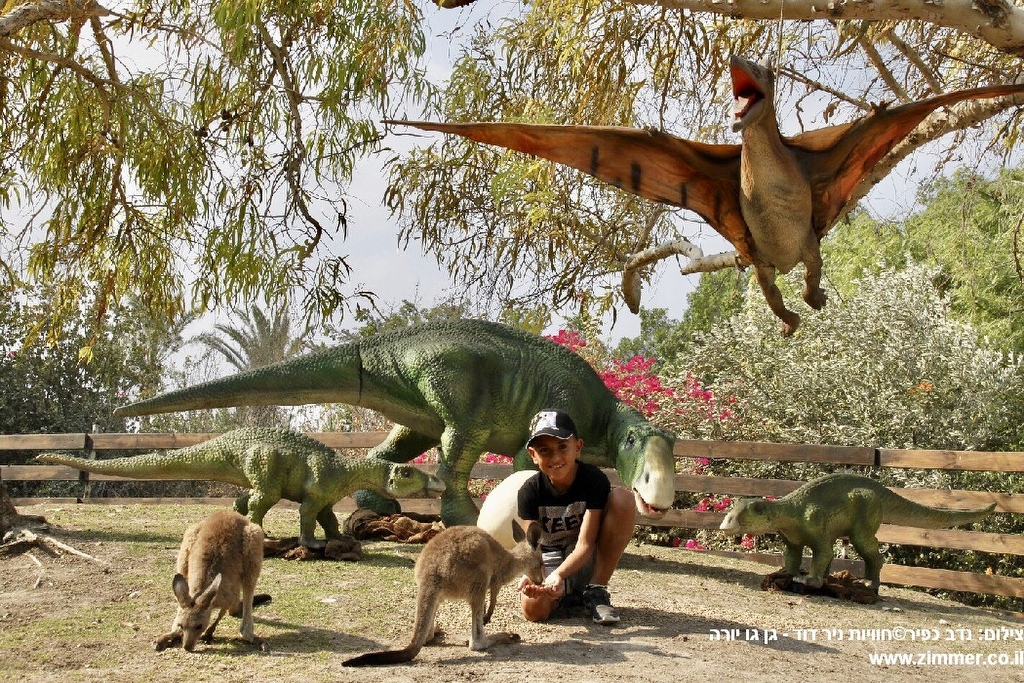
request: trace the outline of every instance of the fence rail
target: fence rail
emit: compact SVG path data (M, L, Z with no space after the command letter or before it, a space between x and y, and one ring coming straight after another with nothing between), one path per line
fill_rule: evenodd
M907 468L967 471L1024 472L1024 453L997 452L901 450L797 444L679 440L675 447L675 457L812 463L879 468ZM14 450L77 450L94 457L99 450L157 450L189 446L214 437L219 434L75 434L0 435L0 452ZM1024 578L885 564L880 579L887 583L1024 598ZM949 529L933 530L883 524L878 533L879 542L1024 556L1024 538L1014 535ZM675 487L678 492L735 496L783 496L804 483L792 480L676 474ZM957 509L978 508L995 502L999 514L1024 514L1024 494L986 491L892 488L897 493L916 502L932 506ZM139 481L121 477L84 473L69 467L42 465L0 465L0 481L82 481L86 491L89 481ZM660 528L717 529L724 513L673 509L660 519L641 518L639 523ZM186 503L231 504L227 498L17 498L13 503L23 505L49 501L65 503L84 502L96 504L145 503L161 504ZM387 432L308 434L333 448L368 449L382 442ZM499 480L511 473L511 466L480 463L473 468L471 478ZM436 514L440 508L437 500L402 500L403 510ZM780 555L767 553L730 553L747 559L777 565L781 563ZM355 509L349 497L335 506L340 513ZM615 471L605 470L614 483L620 482ZM437 466L421 465L429 471Z

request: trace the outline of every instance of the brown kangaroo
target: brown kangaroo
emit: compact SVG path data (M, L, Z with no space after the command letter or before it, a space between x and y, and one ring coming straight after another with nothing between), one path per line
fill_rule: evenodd
M243 639L268 651L267 641L254 635L253 606L255 586L261 570L264 538L262 528L232 510L219 510L186 530L177 559L176 572L171 583L179 606L170 632L156 639L153 645L158 652L180 643L186 651L192 651L199 640L205 643L212 643L214 630L226 612L241 618L240 632ZM218 616L210 623L214 609L220 609Z
M483 627L491 619L500 587L519 575L526 574L538 584L541 580L542 561L539 547L540 525L532 523L524 540L522 530L516 526L518 544L508 551L487 532L475 526L457 526L447 528L428 542L417 559L414 573L417 586L416 612L412 640L405 649L367 653L343 662L343 666L368 666L394 664L411 661L425 644L436 636L435 616L441 600L464 600L469 603L472 616L469 646L472 650L484 650L493 645L517 642L521 638L515 633L497 633L484 636ZM491 594L485 611L488 589Z

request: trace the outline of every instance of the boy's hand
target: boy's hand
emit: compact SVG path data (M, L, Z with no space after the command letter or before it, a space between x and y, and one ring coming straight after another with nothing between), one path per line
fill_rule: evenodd
M536 584L527 576L523 576L518 585L517 590L530 598L547 597L557 598L561 597L562 589L562 582L559 576L557 580L557 588L550 587L548 579L542 584ZM552 576L558 576L553 574Z

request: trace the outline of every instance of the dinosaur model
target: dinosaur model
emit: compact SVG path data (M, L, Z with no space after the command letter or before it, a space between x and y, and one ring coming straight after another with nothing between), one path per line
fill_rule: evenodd
M496 323L472 319L424 324L367 338L165 394L116 409L115 415L135 415L241 405L293 405L317 402L341 402L375 409L396 424L384 442L371 450L369 456L403 463L439 445L439 476L447 486L441 497L441 516L446 525L475 523L478 511L468 491L468 478L482 451L514 455L517 469L526 469L530 460L525 448L531 416L544 407L560 408L573 416L584 442L583 459L616 468L624 484L633 488L638 512L651 517L661 517L674 500L674 435L649 423L639 412L616 398L586 361L572 351L542 337Z
M247 492L235 500L235 511L248 515L253 523L261 525L266 512L282 498L300 503L300 544L309 548L323 548L327 542L315 538L315 527L318 522L329 540L343 538L333 506L339 499L366 488L394 498L427 497L440 494L445 486L439 479L411 465L401 465L374 458L351 458L342 456L319 441L300 433L274 428L248 427L229 431L213 439L177 450L102 460L93 460L57 454L44 454L36 457L37 462L63 465L94 473L145 479L193 479L219 481L247 488Z
M680 138L659 131L614 127L547 125L516 123L448 123L384 121L426 130L457 134L481 142L509 148L570 166L641 197L693 210L732 244L743 261L754 266L759 285L773 313L783 321L782 335L791 335L800 323L799 314L787 309L776 281L776 271L787 273L802 261L805 265L804 299L813 309L822 309L827 298L820 286L822 261L818 244L842 214L853 193L872 167L936 108L965 100L997 97L1024 92L1024 84L1008 84L957 91L893 107L878 105L870 114L848 123L814 130L790 138L780 135L774 104L774 77L769 67L733 56L730 62L734 103L733 130L741 132L742 144L707 144ZM634 313L638 304L627 300Z
M983 509L958 511L933 508L907 500L870 478L846 473L834 473L812 480L782 498L772 501L759 498L749 498L738 500L719 527L731 535L777 533L785 544L783 572L793 576L795 581L811 588L820 588L833 558L833 545L838 538L846 536L865 562L865 584L877 593L883 558L878 548L877 531L881 523L926 528L942 528L968 524L985 518L993 511L995 503ZM806 546L812 550L810 572L805 576L800 576L802 549Z

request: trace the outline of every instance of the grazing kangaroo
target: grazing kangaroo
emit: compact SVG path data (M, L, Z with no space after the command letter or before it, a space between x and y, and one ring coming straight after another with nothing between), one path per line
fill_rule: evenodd
M464 600L469 603L472 616L469 646L472 650L484 650L493 645L517 642L520 637L514 633L497 633L485 636L482 628L491 619L500 587L524 572L538 584L541 580L542 561L539 547L540 525L532 523L524 540L522 530L517 527L517 545L509 552L488 533L476 526L459 526L447 528L428 542L417 559L414 572L417 585L416 611L412 640L405 649L369 653L344 661L343 666L367 666L393 664L411 661L436 634L435 616L441 600ZM485 609L489 589L489 603Z
M240 633L243 639L268 651L267 641L254 635L253 614L253 598L262 563L264 534L260 527L234 511L220 509L186 530L178 556L172 587L179 606L170 632L156 639L154 645L157 652L180 643L185 650L192 651L197 641L212 642L214 630L226 611L241 619ZM211 618L215 609L221 610L211 625Z

